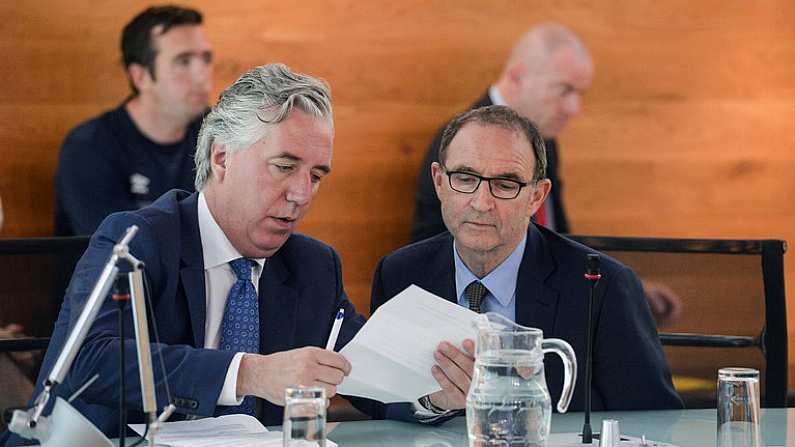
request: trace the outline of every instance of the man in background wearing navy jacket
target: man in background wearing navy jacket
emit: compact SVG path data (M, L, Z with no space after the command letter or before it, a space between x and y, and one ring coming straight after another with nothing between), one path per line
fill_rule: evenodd
M212 79L212 50L204 34L201 14L195 10L173 6L151 7L138 15L123 29L121 41L123 62L132 93L120 106L77 126L66 137L60 154L55 183L55 235L62 236L92 234L103 219L113 212L138 209L149 204L173 187L193 191L193 157L202 116L206 110Z

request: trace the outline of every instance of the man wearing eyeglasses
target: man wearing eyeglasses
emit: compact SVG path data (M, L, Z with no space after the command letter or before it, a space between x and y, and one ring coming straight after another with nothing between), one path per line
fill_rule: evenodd
M544 139L547 162L547 177L553 184L551 191L534 216L536 222L560 233L567 233L571 231L564 205L562 181L559 176L559 160L557 138L569 121L579 113L583 96L590 87L594 73L594 64L587 48L574 31L555 23L543 23L530 28L515 45L499 77L471 107L476 108L492 105L507 105L536 124ZM445 230L439 203L428 168L436 161L442 135L440 130L431 143L419 171L415 196L415 209L411 232L411 241L418 241L435 235ZM663 327L673 324L680 318L682 306L680 297L666 285L651 281L643 281L644 291L658 326Z
M489 106L458 115L443 131L438 160L431 167L435 191L441 203L441 213L448 232L404 247L382 259L376 270L372 291L371 312L412 283L477 312L497 312L521 325L543 329L545 337L563 338L573 346L579 360L576 390L569 409L582 411L584 402L585 315L589 284L583 279L587 254L596 252L530 220L550 192L551 182L546 177L547 164L542 136L530 121L505 106ZM681 408L682 403L673 388L670 373L639 280L631 270L611 258L602 255L602 279L596 288L594 318L593 410L627 410ZM467 341L462 348L443 341L435 354L436 364L431 372L443 390L419 400L417 412L428 411L443 416L464 407L472 373L472 345ZM562 365L558 360L546 363L546 376L553 401L559 398L562 387Z

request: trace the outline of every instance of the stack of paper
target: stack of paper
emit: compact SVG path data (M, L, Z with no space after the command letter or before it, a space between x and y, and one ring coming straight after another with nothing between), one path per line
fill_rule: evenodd
M252 447L282 446L282 432L269 431L254 417L242 414L235 414L212 418L164 423L156 435L155 440L158 445L177 447ZM140 435L145 431L145 424L129 424L131 428ZM327 440L326 447L336 447L335 443ZM309 442L306 446L312 446Z

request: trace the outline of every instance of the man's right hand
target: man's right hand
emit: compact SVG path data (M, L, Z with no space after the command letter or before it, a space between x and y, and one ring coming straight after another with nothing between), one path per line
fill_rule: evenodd
M330 398L336 394L336 388L351 371L351 365L343 356L338 353L316 347L306 347L267 355L253 354L245 354L241 361L237 381L237 395L241 397L251 395L259 397L278 405L284 405L284 392L287 387L299 385L306 386L316 386L325 388L327 397Z

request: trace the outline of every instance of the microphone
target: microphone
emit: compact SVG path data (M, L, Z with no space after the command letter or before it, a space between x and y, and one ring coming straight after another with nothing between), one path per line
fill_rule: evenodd
M593 434L590 422L592 389L591 391L592 376L593 322L592 312L595 288L601 276L600 271L600 254L588 254L587 257L585 279L589 282L590 286L589 296L586 307L586 341L587 345L585 363L585 384L584 422L582 434L582 444L593 444Z
M584 275L586 279L593 282L597 281L601 278L600 271L600 254L587 254L587 265L586 274Z

